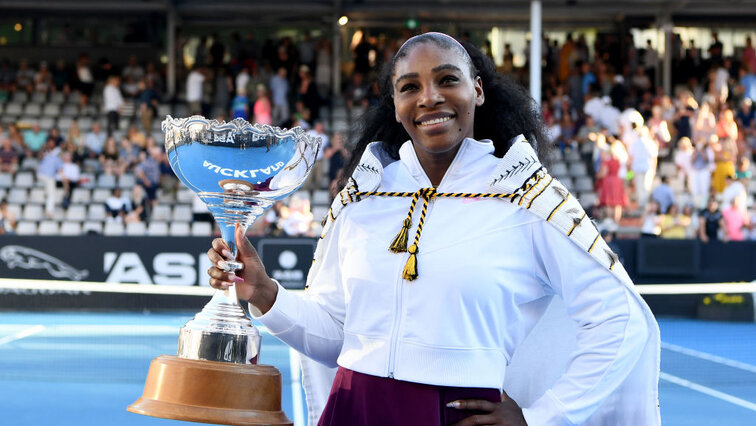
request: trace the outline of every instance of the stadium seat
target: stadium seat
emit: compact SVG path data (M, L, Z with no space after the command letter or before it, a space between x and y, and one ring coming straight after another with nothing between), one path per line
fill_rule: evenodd
M171 219L171 206L162 204L158 204L153 208L151 216L151 221L167 221Z
M0 200L5 199L6 199L8 191L6 188L4 188L0 187Z
M330 207L322 206L313 206L311 210L311 211L313 215L313 222L321 222L324 217L328 214L329 208Z
M157 117L164 117L168 115L172 115L171 108L172 107L168 104L159 104L157 108ZM155 123L161 124L162 119L158 119L160 120L154 120L154 121L153 125ZM159 125L157 129L161 128L159 127ZM147 130L149 129L144 129Z
M91 196L89 188L83 188L79 187L73 189L71 196L71 203L76 204L87 204L91 202Z
M313 192L311 202L313 206L320 205L324 206L328 206L331 204L331 200L330 193L326 190L315 190Z
M559 180L565 188L571 192L573 192L574 185L573 180L571 177L561 177L563 178L559 178Z
M73 204L67 209L65 219L69 221L82 221L86 220L87 213L87 209L85 205L81 204Z
M23 206L19 204L15 204L9 203L7 206L9 212L13 213L17 220L21 220L23 219L22 212Z
M31 188L29 192L27 199L27 203L43 204L45 203L46 197L45 192L43 188Z
M111 191L107 189L100 188L96 188L92 190L91 198L91 202L96 203L103 203L111 196Z
M55 92L50 95L49 102L53 104L63 104L65 101L65 95L61 92Z
M42 108L41 104L37 103L30 103L26 104L23 111L23 115L34 117L39 117L42 113Z
M82 115L90 117L97 117L99 114L99 108L96 104L92 103L89 104L81 108L79 113Z
M36 92L32 94L30 101L36 103L43 104L47 102L47 93Z
M574 149L569 149L571 150L567 150L564 154L564 157L565 161L570 162L570 163L580 161L581 159L580 155L578 151Z
M102 234L103 229L102 224L103 223L97 222L85 222L82 226L82 234L92 234L90 233Z
M81 222L65 221L61 223L60 230L60 235L69 236L76 236L82 234L82 227L80 223Z
M0 173L0 188L9 188L13 186L12 179L12 175L9 173Z
M39 226L37 231L38 235L43 235L47 236L58 235L60 232L60 227L58 221L52 220L46 220L39 223Z
M105 221L107 216L104 204L90 204L88 210L87 219L91 221Z
M147 236L168 236L168 226L166 222L162 221L158 221L153 220L149 224L147 228Z
M203 237L212 235L213 227L211 223L207 222L193 222L191 228L191 236L199 236Z
M594 206L598 205L598 197L596 193L592 192L584 192L579 195L578 199L582 207L587 210Z
M173 113L173 117L181 118L188 117L191 113L187 104L176 104L174 107Z
M77 104L78 105L81 101L81 95L79 92L75 91L71 93L70 93L68 97L68 102L73 104Z
M35 171L39 164L39 160L35 158L29 157L23 159L20 166L20 170L25 171Z
M24 220L35 221L39 221L44 219L43 205L37 204L25 204L23 208L23 215L21 216Z
M122 222L109 221L104 224L103 231L103 235L110 236L121 236L125 233L125 228Z
M132 187L136 184L136 180L134 175L130 173L126 173L119 176L117 186L122 189L126 192L130 191Z
M19 204L23 204L27 203L27 190L24 188L12 188L9 192L7 201L10 203Z
M562 161L563 157L562 152L558 149L553 149L550 154L550 160L553 162Z
M67 133L70 128L72 123L74 119L72 117L62 116L58 118L58 120L57 125L61 132L62 133Z
M61 113L61 109L60 105L56 104L46 104L43 108L42 114L43 116L52 117L56 117L60 115Z
M88 117L79 117L77 121L79 128L82 133L90 131L92 127L93 122L92 118Z
M145 236L147 232L147 227L145 223L140 221L141 222L131 222L126 224L126 236Z
M52 117L41 117L38 122L41 128L42 129L48 131L55 127L56 127L56 119Z
M592 192L594 189L594 183L591 178L587 176L582 176L584 177L579 177L575 179L575 183L574 190L580 193Z
M61 115L65 116L66 117L72 117L70 118L77 117L79 114L79 105L75 104L67 103L69 104L65 104L62 108Z
M191 222L193 216L191 206L187 205L176 205L173 209L172 217L173 221L182 222Z
M182 188L177 191L176 197L176 201L180 203L193 203L196 195L193 191L187 188Z
M581 161L577 161L569 163L569 174L574 177L580 177L587 176L587 169L585 164Z
M190 224L187 222L172 222L169 227L169 236L177 236L179 237L188 236L191 234Z
M17 235L37 235L37 223L32 221L19 221L17 225L16 232Z
M551 175L558 178L564 176L569 175L567 166L564 162L560 161L554 161L549 170Z
M21 90L14 91L12 96L11 101L17 103L24 103L29 101L29 97L27 93Z
M23 110L22 104L17 102L13 102L6 104L4 111L4 115L9 116L19 116L22 114Z
M111 175L104 174L100 174L97 179L96 186L99 188L112 189L116 187L116 180L115 176Z
M87 158L83 160L82 168L83 170L89 172L93 172L91 173L98 172L101 168L101 166L97 158Z

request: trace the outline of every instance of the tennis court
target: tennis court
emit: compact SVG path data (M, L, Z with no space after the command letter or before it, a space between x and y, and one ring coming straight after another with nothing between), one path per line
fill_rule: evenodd
M196 313L187 311L166 313L102 312L95 313L45 312L0 312L0 406L4 425L177 425L190 423L147 417L127 412L126 407L141 395L150 361L156 356L176 353L178 329ZM721 322L683 319L661 318L659 322L662 336L662 379L659 384L663 425L756 425L756 322ZM306 425L306 411L296 367L288 348L257 324L263 333L262 363L274 365L283 373L283 409L296 425Z

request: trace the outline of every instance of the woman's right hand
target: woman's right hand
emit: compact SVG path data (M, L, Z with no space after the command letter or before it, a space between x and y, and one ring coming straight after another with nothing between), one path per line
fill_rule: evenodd
M262 263L255 249L244 234L242 227L236 227L235 232L235 237L237 248L237 256L236 260L242 263L242 269L235 272L225 271L225 260L232 260L230 249L222 238L213 239L212 247L208 252L208 256L213 265L208 271L210 278L209 282L212 287L221 290L227 290L231 285L235 285L238 298L249 302L263 314L269 310L275 301L278 288L276 283L268 276Z

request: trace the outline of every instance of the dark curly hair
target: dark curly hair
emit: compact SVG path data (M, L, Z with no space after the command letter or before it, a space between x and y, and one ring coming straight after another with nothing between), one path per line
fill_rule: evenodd
M381 141L384 148L392 158L399 159L399 147L410 138L403 126L395 120L392 78L397 62L406 56L414 45L425 43L431 43L443 49L457 50L470 64L471 75L480 77L486 101L475 109L474 137L478 139L491 139L495 148L494 155L500 157L508 151L510 140L520 134L524 135L535 148L542 163L546 165L551 147L544 130L540 109L527 92L524 87L509 77L498 73L492 60L471 44L464 41L458 41L444 34L438 33L426 33L410 39L400 48L390 63L385 65L379 77L380 101L359 118L353 130L355 144L349 162L345 165L341 184L350 176L357 165L367 145L374 141Z

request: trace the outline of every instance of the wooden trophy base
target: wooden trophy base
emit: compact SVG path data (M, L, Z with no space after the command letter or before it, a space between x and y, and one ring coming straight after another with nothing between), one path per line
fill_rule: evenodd
M153 360L150 366L142 397L128 407L128 411L151 416L178 420L231 425L254 425L289 426L293 424L281 409L282 380L281 374L275 367L266 365L255 365L193 360L163 355Z

